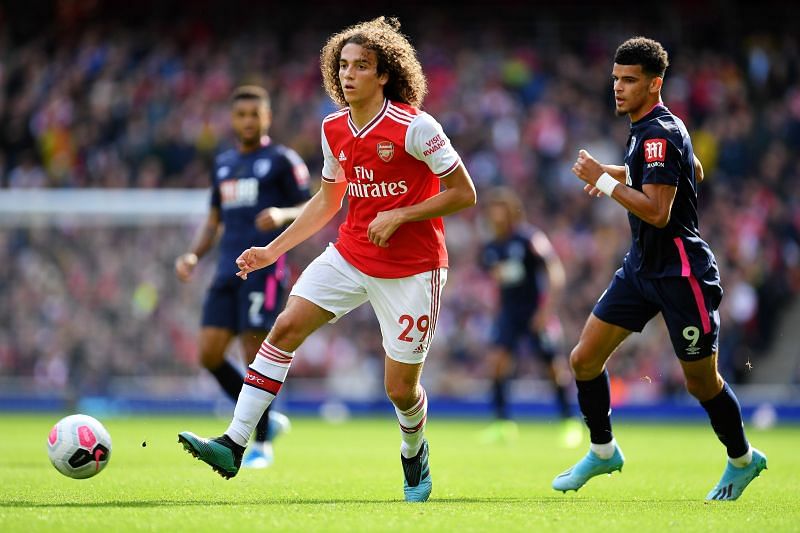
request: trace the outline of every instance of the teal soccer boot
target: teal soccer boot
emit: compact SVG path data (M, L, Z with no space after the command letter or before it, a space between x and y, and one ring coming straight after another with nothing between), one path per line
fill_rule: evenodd
M182 432L178 434L178 440L187 452L211 466L219 475L226 479L234 477L238 472L241 464L244 448L236 444L226 435L213 439L202 438L190 432Z
M602 459L590 450L585 457L572 467L559 475L553 480L552 485L553 489L564 492L571 490L578 491L590 478L603 474L610 474L615 471L621 471L624 463L624 457L618 445L610 459Z
M760 475L761 471L767 469L767 457L761 452L753 447L752 454L752 460L750 464L741 468L735 466L728 462L725 470L719 482L708 494L705 499L708 500L735 500L739 498L750 482Z
M404 491L405 501L410 502L424 502L428 500L432 490L432 484L429 463L429 447L426 438L416 457L407 459L401 455L401 460L404 473Z

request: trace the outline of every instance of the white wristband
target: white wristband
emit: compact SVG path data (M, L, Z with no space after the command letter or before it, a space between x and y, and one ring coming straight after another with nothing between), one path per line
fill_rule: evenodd
M595 185L595 187L605 194L606 196L611 197L614 189L620 182L615 179L608 174L604 172L598 179Z

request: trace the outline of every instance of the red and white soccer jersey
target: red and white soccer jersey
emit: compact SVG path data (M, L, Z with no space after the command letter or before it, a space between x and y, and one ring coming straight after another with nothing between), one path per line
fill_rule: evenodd
M400 278L448 266L443 222L440 217L401 225L389 240L389 247L381 248L370 242L367 233L368 226L379 212L417 204L439 193L440 187L439 179L453 172L462 162L441 127L430 115L411 106L386 100L381 110L363 129L358 130L350 118L348 108L327 116L322 123L322 146L324 157L322 179L328 182L347 181L349 209L346 220L340 227L336 248L345 259L363 273L377 278Z

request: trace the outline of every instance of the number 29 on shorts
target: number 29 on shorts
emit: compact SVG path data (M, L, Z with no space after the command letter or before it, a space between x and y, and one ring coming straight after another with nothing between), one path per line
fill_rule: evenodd
M426 340L430 326L430 318L428 314L420 316L416 319L410 315L404 314L399 317L398 322L403 329L398 337L398 340L406 342L414 342L416 340L410 335L421 334L421 336L416 342L423 342Z

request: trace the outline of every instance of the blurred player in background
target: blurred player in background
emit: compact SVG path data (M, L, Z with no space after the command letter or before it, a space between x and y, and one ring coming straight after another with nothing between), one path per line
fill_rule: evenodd
M271 241L299 214L300 207L309 197L307 168L298 155L286 147L271 142L267 134L271 119L270 99L267 92L261 87L241 86L231 96L232 124L238 146L223 152L216 157L212 179L211 205L205 224L200 228L188 253L179 256L175 262L176 275L182 281L189 281L199 260L219 241L220 254L214 278L205 299L199 341L201 364L212 373L228 396L236 401L243 386L243 375L225 356L231 341L238 335L247 364L252 362L285 299L286 276L283 257L277 257L275 263L244 280L237 277L235 261L243 248ZM288 419L283 414L267 410L257 426L254 445L243 464L247 467L260 468L269 466L273 460L272 437L288 429Z
M570 448L580 444L583 430L578 420L572 417L565 386L567 369L558 365L557 357L561 348L561 325L555 312L564 288L565 276L563 266L547 236L540 230L526 223L524 210L518 195L508 188L500 187L491 191L483 203L485 214L491 230L491 240L485 243L481 256L481 264L498 284L500 296L499 309L494 323L487 360L493 381L492 401L497 421L483 432L482 440L489 442L513 440L517 435L517 427L511 416L508 405L508 385L523 341L545 365L548 378L552 384L559 413L564 422L563 444Z
M337 240L307 267L293 288L287 304L248 371L231 423L224 435L215 439L204 439L185 431L178 436L185 448L227 478L237 474L240 459L258 419L280 391L295 352L307 336L327 322L334 322L366 301L371 303L379 322L385 351L385 388L399 418L405 500L415 502L427 501L432 489L428 444L423 434L427 412L427 398L419 380L435 329L448 265L442 217L474 205L476 196L472 180L439 123L419 108L426 92L426 80L414 49L399 29L398 20L382 17L347 28L329 39L321 53L321 68L326 92L343 108L323 119L321 140L324 159L321 188L286 231L266 246L246 249L237 260L242 279L273 263L283 254L319 231L341 208L343 197L348 195L348 211ZM357 441L330 444L336 446L360 446Z
M617 115L629 115L631 126L624 166L602 165L582 149L572 170L586 184L585 189L591 196L607 195L628 210L633 242L619 270L595 306L570 357L577 384L579 404L591 436L591 450L575 466L553 479L554 490L578 490L592 477L622 469L624 458L611 430L609 377L605 364L616 348L633 331L640 332L648 321L660 312L663 316L685 377L687 389L707 411L713 430L727 449L728 461L720 482L705 497L710 500L735 500L768 464L765 455L750 446L744 432L739 401L717 370L719 322L718 308L723 294L714 254L698 232L697 185L703 178L702 167L694 155L691 140L683 122L663 105L660 92L668 62L667 53L658 42L638 36L622 43L616 52L612 74Z

